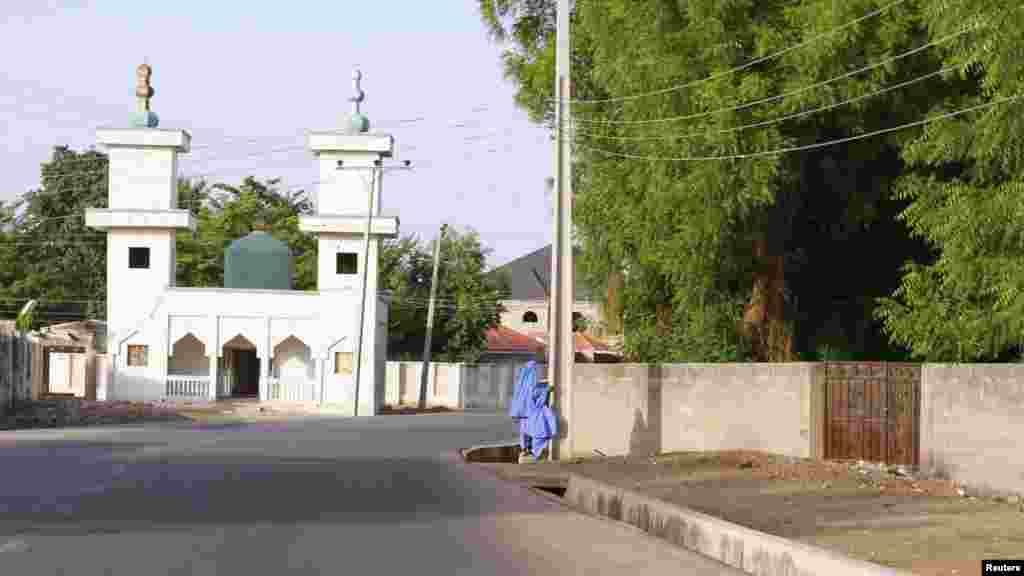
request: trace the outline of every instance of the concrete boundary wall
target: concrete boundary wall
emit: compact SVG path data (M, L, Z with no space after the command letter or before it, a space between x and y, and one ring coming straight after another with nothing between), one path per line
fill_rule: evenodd
M905 572L847 557L832 551L761 532L682 507L654 499L575 474L570 474L565 498L569 504L584 512L626 522L659 538L712 558L750 574L761 576L854 576L911 576Z
M987 495L1024 494L1024 365L1002 364L975 364L949 365L931 364L923 366L921 387L920 452L922 469L956 481Z
M506 411L513 396L520 371L527 363L469 364L430 362L427 401L428 407L442 407L459 410ZM416 405L418 402L423 362L388 361L386 365L386 383L383 405L392 407ZM538 372L542 380L546 378L546 364L538 364Z
M419 397L423 362L410 362L388 361L385 366L385 390L382 405L390 407L417 405ZM429 369L427 407L443 407L453 409L461 409L461 386L459 380L460 372L458 364L437 363L431 362Z
M621 364L580 364L574 365L571 421L568 425L573 456L586 457L599 453L612 456L682 451L747 449L805 458L824 457L824 366L814 363L760 364L687 364L665 365Z

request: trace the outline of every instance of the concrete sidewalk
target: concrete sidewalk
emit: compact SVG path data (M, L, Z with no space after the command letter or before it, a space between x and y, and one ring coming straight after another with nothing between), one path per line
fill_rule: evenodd
M570 474L565 499L575 507L589 513L626 522L675 545L721 561L739 569L744 573L762 576L821 575L836 576L914 576L909 573L852 558L829 550L758 531L714 517L577 474Z
M458 454L450 454L449 460L495 498L503 503L502 507L522 511L485 517L479 526L480 539L475 545L493 549L497 543L529 561L529 571L517 573L542 574L620 574L722 576L743 576L744 572L717 560L670 544L626 523L597 518L575 510L553 495L546 496L521 484L504 480L488 470L466 462ZM494 574L512 574L517 572L496 565Z

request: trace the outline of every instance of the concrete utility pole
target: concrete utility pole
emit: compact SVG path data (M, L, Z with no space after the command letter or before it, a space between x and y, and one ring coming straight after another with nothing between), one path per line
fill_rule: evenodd
M362 262L361 295L361 305L358 310L358 320L356 332L357 347L355 361L355 398L353 415L358 416L359 393L362 362L363 333L369 273L369 251L374 213L374 196L381 196L383 175L385 168L382 160L378 158L373 162L373 166L361 166L345 167L343 161L338 160L338 169L371 170L371 177L368 183L369 195L364 247ZM403 160L401 166L392 166L387 169L411 170L411 160ZM376 335L376 318L372 323L371 338ZM354 109L358 112L358 101ZM356 75L357 87L358 93L358 75ZM352 101L356 101L362 97L358 96Z
M369 199L362 264L361 295L361 305L358 312L357 329L357 348L355 360L355 387L354 416L358 416L361 367L362 363L362 353L364 334L364 324L367 292L369 251L373 213L373 199L376 194L376 184L382 180L376 176L381 167L381 161L377 160L371 171L371 178L369 188Z
M431 349L431 342L435 311L435 301L438 282L440 250L447 226L445 223L441 227L439 236L434 249L433 267L426 330L421 376L421 382L419 396L419 409L426 409L426 404Z
M548 456L553 460L572 456L572 445L568 425L571 418L571 403L572 371L575 355L572 327L572 308L574 300L573 258L571 232L572 227L571 150L569 141L571 84L570 53L570 0L558 0L556 30L556 182L557 192L554 205L554 234L552 250L552 317L549 326L548 380L553 389L552 408L559 417L559 436L552 444Z

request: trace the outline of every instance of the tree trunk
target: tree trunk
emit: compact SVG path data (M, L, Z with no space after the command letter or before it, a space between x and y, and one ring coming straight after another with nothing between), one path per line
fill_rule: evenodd
M665 336L669 334L672 326L672 305L670 304L660 303L656 305L656 328L658 336Z
M624 280L622 272L612 272L609 276L604 311L606 327L610 334L621 334L622 330L622 291L624 287Z
M760 362L785 362L797 360L793 350L792 337L786 324L785 311L785 280L783 255L769 254L766 238L760 237L754 243L754 253L758 266L754 276L751 298L746 308L740 329L743 334L751 339L754 360Z

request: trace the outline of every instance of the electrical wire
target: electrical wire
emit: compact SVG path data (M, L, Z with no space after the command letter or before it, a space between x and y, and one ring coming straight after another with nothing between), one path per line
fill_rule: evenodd
M808 45L813 42L825 38L873 17L877 16L905 2L907 0L897 0L885 6L851 21L805 40L799 43L774 53L756 59L739 66L693 81L671 87L633 95L591 100L581 99L562 99L562 102L573 104L594 104L630 101L642 98L675 92L740 72L758 64L777 58L785 54ZM558 98L549 98L548 101L560 102Z
M959 69L960 65L952 65L932 72L885 88L874 92L824 106L791 114L777 118L726 129L671 135L630 136L601 135L591 132L583 132L575 131L573 136L584 135L591 138L622 141L674 140L702 136L735 132L777 124L789 120L833 109L887 93L897 89L906 87L943 74Z
M208 157L194 158L184 154L178 159L185 162L207 162L227 160L236 160L261 157L283 152L302 151L309 151L307 144L294 144L246 154L241 157L226 155L217 155L212 158ZM107 166L103 168L94 170L82 170L72 169L57 171L44 171L44 176L60 176L66 174L82 175L91 174L107 174ZM479 126L470 125L477 120L459 120L446 123L445 129L456 130L474 129ZM103 162L107 159L103 157L69 158L58 161L63 165L73 165L78 162L87 163ZM490 131L487 136L503 137L509 133L507 129ZM406 125L426 121L426 118L421 117L407 120L397 121L397 124L406 123ZM211 144L206 146L191 146L190 150L208 149L215 145ZM203 174L190 175L194 178L214 175L213 171ZM91 152L102 153L94 150L88 150L83 152L73 152L78 155L85 155ZM477 141L483 139L479 137L469 137L466 141ZM311 131L302 131L299 135L306 136ZM260 139L249 139L248 142L256 142ZM52 159L43 164L53 163Z
M781 149L740 154L715 156L674 158L670 157L656 157L618 153L584 145L576 144L580 148L608 156L637 160L656 161L692 161L744 159L765 156L771 156L820 148L868 138L878 135L918 126L953 117L977 110L1021 99L1022 95L1015 96L993 101L918 121L854 136L806 145L790 147Z
M960 30L907 51L853 71L788 92L731 107L721 108L715 110L673 117L639 120L596 120L574 119L572 123L597 124L636 125L654 124L700 118L724 112L738 111L758 105L782 99L822 87L907 57L960 36L974 29L983 27L988 24L983 23L965 27Z
M222 155L211 158L196 159L196 162L205 167L206 163L226 161L243 161L270 156L284 152L310 151L306 145L293 145L282 147L248 153L241 156ZM45 181L47 178L94 176L103 178L109 175L109 165L91 170L81 170L72 168L56 171L43 171L41 180ZM178 179L184 179L206 181L213 179L224 170L222 169L214 170L210 169L202 172L178 174ZM493 131L486 135L466 138L466 143L485 142L491 137L495 136L502 137L508 131ZM58 160L63 166L78 159ZM398 147L407 151L411 151L418 148L411 146ZM93 158L83 159L89 162L98 162L104 160ZM490 149L482 153L496 154L498 149ZM192 160L182 156L181 160ZM36 193L46 194L45 190ZM97 187L103 183L96 182Z

